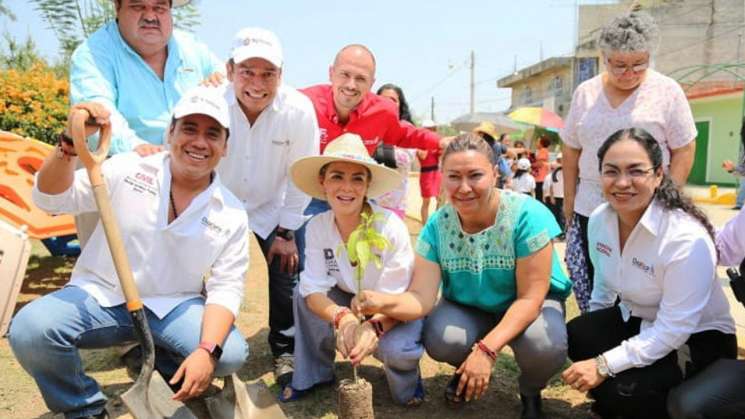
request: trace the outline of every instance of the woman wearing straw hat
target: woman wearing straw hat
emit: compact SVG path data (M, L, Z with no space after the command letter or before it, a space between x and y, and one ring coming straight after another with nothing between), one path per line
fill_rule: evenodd
M450 142L443 154L443 183L449 203L432 215L420 234L416 247L415 275L406 293L392 295L365 289L361 303L356 297L352 308L365 314L378 313L404 320L426 318L422 334L426 350L433 359L453 365L457 370L446 389L445 398L454 405L485 395L498 354L507 344L513 349L520 370L519 385L523 407L522 418L542 418L540 393L552 375L561 368L566 358L567 338L564 320L564 301L571 291L571 283L562 271L551 242L561 231L547 208L526 195L494 188L498 176L491 160L493 151L483 139L473 134L463 134ZM437 300L441 284L442 297Z
M401 323L395 316L375 314L361 324L349 308L351 300L357 292L354 270L344 247L351 234L361 223L363 214L381 214L382 218L373 227L391 243L380 253L382 265L368 264L362 280L362 288L386 295L400 294L409 287L414 257L407 228L401 219L392 212L369 202L368 198L378 196L391 190L400 184L400 176L396 171L379 164L369 156L360 137L354 134L345 134L330 142L321 156L312 156L299 159L290 167L293 181L297 187L312 197L327 201L331 209L312 218L307 227L304 270L294 296L295 336L295 370L291 384L282 389L280 401L289 401L301 397L315 386L333 381L335 331L338 336L336 348L356 366L371 353L383 363L391 394L397 402L407 405L417 405L424 399L418 366L423 350L421 339L422 321Z

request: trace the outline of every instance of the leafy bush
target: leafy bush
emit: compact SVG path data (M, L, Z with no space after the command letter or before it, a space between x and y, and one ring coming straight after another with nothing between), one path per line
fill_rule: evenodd
M57 135L63 130L66 120L69 107L69 85L67 80L58 78L52 69L42 62L37 62L27 71L21 71L10 69L0 72L0 130L4 130L52 144L56 142Z

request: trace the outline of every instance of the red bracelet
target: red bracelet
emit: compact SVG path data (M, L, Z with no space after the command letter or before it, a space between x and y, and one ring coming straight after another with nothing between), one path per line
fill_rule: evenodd
M492 361L496 362L497 358L497 356L496 352L492 350L481 340L479 340L476 344L477 348L487 355Z
M381 321L376 319L371 319L367 321L369 322L372 326L374 330L377 337L380 338L385 334L385 329L384 331L383 325Z
M340 309L339 307L334 315L333 323L335 331L339 328L339 324L342 318L347 314L351 313L350 309L346 307L341 307Z

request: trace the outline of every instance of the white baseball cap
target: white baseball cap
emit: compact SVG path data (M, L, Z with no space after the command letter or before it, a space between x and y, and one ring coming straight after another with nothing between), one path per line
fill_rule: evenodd
M283 61L283 56L281 44L274 33L265 29L252 27L248 27L238 31L234 37L231 57L236 64L251 58L261 58L268 61L277 67L282 67Z
M198 114L206 115L213 118L226 129L230 129L230 117L228 104L224 97L224 89L222 88L203 86L198 86L186 92L181 98L174 108L173 115L174 119L179 119L189 115Z
M531 163L529 159L525 158L520 158L517 162L517 168L520 170L530 170L531 166Z

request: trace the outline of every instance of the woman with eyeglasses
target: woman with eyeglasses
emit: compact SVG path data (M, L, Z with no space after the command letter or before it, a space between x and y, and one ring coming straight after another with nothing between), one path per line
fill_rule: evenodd
M658 36L658 30L652 18L646 14L636 11L617 17L602 29L598 41L606 71L582 83L575 91L564 129L559 133L563 141L564 213L568 228L566 258L567 266L573 281L575 295L581 310L587 312L590 294L592 290L593 266L589 259L587 243L587 221L592 211L604 201L601 191L601 183L597 170L596 153L603 141L619 129L637 127L645 129L660 143L662 150L662 168L677 185L685 184L694 159L696 130L690 107L680 86L672 79L649 68Z
M658 141L644 129L632 128L617 131L604 142L597 153L602 189L607 201L593 212L588 223L590 256L595 268L595 285L590 303L590 311L567 323L569 357L574 362L562 375L565 382L580 391L588 391L595 400L593 411L604 418L667 418L666 400L669 390L720 358L735 358L737 353L734 321L729 312L729 305L716 275L717 255L712 227L703 212L684 196L663 169L663 151Z

